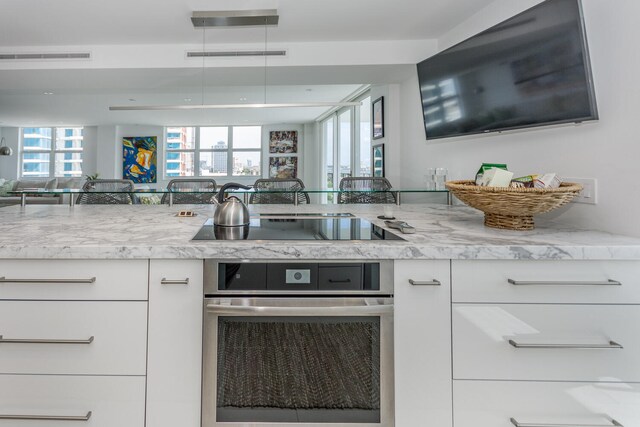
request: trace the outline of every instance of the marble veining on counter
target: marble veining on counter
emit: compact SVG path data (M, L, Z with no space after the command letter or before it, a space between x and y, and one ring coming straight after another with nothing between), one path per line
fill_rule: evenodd
M0 258L53 258L124 259L141 258L164 259L192 259L209 258L234 259L493 259L640 259L640 239L601 232L565 228L536 218L538 228L526 232L489 229L484 227L482 214L471 208L438 204L406 204L400 207L394 206L395 216L415 226L417 233L403 236L405 241L191 241L205 221L213 215L214 206L94 205L80 205L73 207L61 205L29 205L25 208L13 206L0 209ZM381 205L308 205L295 207L286 205L251 205L251 213L348 212L384 227L383 221L376 218L383 212ZM177 210L191 207L199 216L188 218L176 218Z

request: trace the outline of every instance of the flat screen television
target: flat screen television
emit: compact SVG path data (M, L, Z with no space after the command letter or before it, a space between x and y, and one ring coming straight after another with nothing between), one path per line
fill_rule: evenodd
M580 0L548 0L417 64L425 128L427 139L434 139L555 124L596 120L598 116Z

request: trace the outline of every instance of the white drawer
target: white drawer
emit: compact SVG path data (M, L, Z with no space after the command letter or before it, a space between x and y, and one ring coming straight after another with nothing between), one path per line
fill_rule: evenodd
M0 299L59 300L146 300L148 292L148 260L0 260Z
M84 426L97 427L144 427L145 377L73 376L0 375L0 427L80 427ZM2 417L11 416L86 417L91 412L89 419L85 422L66 420L57 421L2 419Z
M146 361L147 302L77 302L55 301L0 301L0 373L61 374L145 375ZM27 343L19 340L73 340L73 343Z
M453 328L453 370L455 379L549 380L572 381L640 381L640 306L628 305L508 305L454 304L452 312ZM616 348L619 343L624 348Z
M640 427L640 385L619 383L521 382L454 381L454 409L455 427L514 427L511 419L521 424L555 426L559 425L576 426L613 426L613 420L625 427Z
M498 261L488 260L484 261L470 260L454 261L452 263L452 301L457 302L533 303L640 303L640 261ZM517 283L512 284L509 279Z

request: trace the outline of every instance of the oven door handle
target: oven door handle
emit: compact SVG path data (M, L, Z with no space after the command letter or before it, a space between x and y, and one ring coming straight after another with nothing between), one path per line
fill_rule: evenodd
M252 315L275 316L340 316L363 315L381 315L393 313L393 304L350 306L306 307L287 307L277 306L273 307L265 306L237 306L225 305L217 303L209 303L206 305L207 311L218 314Z

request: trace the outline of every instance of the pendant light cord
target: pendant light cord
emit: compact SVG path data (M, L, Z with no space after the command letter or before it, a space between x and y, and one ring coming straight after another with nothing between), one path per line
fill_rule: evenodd
M267 19L265 16L264 32L265 36L264 49L264 104L268 103L267 102L267 48L268 34L267 30L268 26L267 23Z
M206 42L205 37L206 31L206 27L203 27L202 42L202 59L201 92L201 104L204 105L205 82L205 58L206 54L205 43Z

